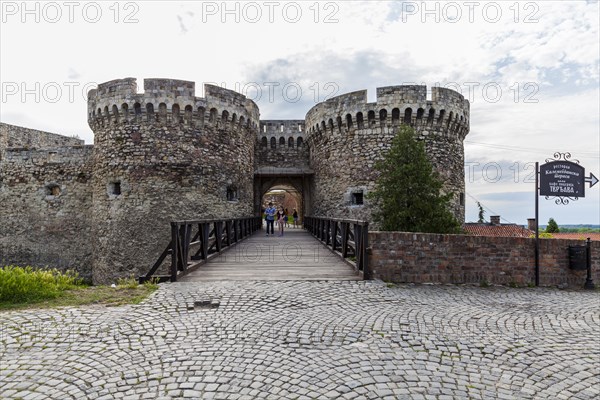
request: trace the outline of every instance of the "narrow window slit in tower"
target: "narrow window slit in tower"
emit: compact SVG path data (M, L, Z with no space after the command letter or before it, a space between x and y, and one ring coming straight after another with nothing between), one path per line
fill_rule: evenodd
M112 195L116 196L121 195L121 182L119 181L109 182L109 194Z
M351 202L352 200L352 205L363 205L364 203L364 195L362 191L358 192L356 192L352 193Z

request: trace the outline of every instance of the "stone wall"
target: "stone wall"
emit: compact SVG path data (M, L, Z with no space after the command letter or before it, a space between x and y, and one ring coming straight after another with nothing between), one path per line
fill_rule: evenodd
M308 150L304 143L306 134L304 126L304 120L261 120L255 150L255 171L267 170L273 168L286 168L309 169L309 162Z
M401 122L415 127L436 167L446 179L446 189L456 192L454 212L464 220L463 140L469 129L469 103L459 94L448 89L432 88L432 100L426 100L426 88L422 86L396 86L377 89L377 103L367 103L365 90L333 98L312 108L304 120L260 120L258 105L241 94L212 85L205 85L205 97L196 97L194 82L166 79L144 79L144 91L139 93L135 77L104 82L88 94L88 122L94 133L94 146L83 146L82 140L0 123L0 250L3 263L73 268L96 283L113 283L117 278L145 273L170 241L170 222L174 220L209 218L232 218L259 214L262 193L275 186L286 186L303 195L299 212L370 220L368 200L362 205L353 203L372 188L374 176L373 165L389 145Z
M522 238L427 234L395 232L375 232L369 232L369 243L370 247L369 264L375 278L395 282L428 283L464 283L479 284L483 283L524 286L535 282L534 239ZM569 270L568 257L568 246L586 244L580 240L540 239L540 285L545 286L561 285L566 283L571 287L581 287L585 281L586 272ZM593 278L596 283L600 283L600 242L594 241L592 245L592 260Z
M45 148L51 148L69 146L80 146L84 145L84 141L76 138L63 136L58 134L51 133L2 123L0 123L0 154L3 149L12 148L40 149Z
M144 82L145 93L137 94L134 78L103 83L89 93L89 123L95 134L93 196L93 217L94 255L93 278L95 283L109 283L117 277L145 273L170 241L170 221L176 220L210 218L232 218L253 215L253 180L254 148L259 121L258 106L240 94L214 86L205 85L205 98L194 97L194 82L147 78Z
M13 264L76 270L84 278L91 279L92 266L91 215L92 192L91 187L92 171L92 146L77 146L45 149L5 149L0 160L0 259L0 265ZM51 142L40 140L28 142L41 146L51 143L61 143L60 139L53 138ZM24 128L15 132L27 132ZM27 139L20 144L28 143ZM66 142L72 141L69 137Z
M373 187L376 176L373 165L390 146L393 137L402 123L413 126L420 140L424 140L430 160L443 179L445 192L454 192L452 210L460 222L464 220L464 152L463 141L469 130L469 103L460 93L444 88L432 87L432 100L426 100L426 86L391 86L377 89L377 102L367 103L367 91L352 92L330 99L313 107L306 115L307 143L310 149L310 165L315 173L313 189L314 215L371 220L370 204L366 196ZM356 204L358 197L362 197L364 205Z

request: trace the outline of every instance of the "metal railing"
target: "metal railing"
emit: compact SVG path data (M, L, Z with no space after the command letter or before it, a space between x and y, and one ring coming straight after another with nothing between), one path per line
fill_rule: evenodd
M245 217L247 218L229 219L207 220L171 221L171 238L170 242L146 275L139 277L140 284L149 280L168 281L175 282L179 278L197 268L219 254L227 248L248 237L256 231L261 229L262 221L260 217ZM171 256L169 275L154 275L169 255Z
M365 280L372 280L372 275L368 265L368 257L367 253L368 243L368 222L364 221L316 217L308 216L304 218L304 228L323 243L331 250L346 261L352 261L355 267Z

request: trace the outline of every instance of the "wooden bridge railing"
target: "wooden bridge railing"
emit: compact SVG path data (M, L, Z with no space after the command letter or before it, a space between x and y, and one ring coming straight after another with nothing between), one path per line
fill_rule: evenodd
M372 275L368 265L368 257L367 253L368 243L368 222L364 221L316 217L308 216L304 218L304 228L334 252L345 260L353 260L355 268L362 274L364 280L368 280L372 279Z
M247 217L235 219L177 221L171 222L171 241L146 275L139 277L140 283L153 279L175 282L178 278L196 269L210 259L219 254L228 247L248 237L256 231L261 229L262 223L261 217ZM169 254L171 258L169 275L161 275L155 276L156 272L166 259Z

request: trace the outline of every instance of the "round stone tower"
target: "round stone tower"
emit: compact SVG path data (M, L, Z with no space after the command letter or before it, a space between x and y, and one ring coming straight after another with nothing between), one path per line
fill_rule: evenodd
M165 79L144 79L144 93L138 93L135 78L125 78L104 83L88 93L88 122L94 133L93 225L93 283L109 283L120 277L145 273L170 241L170 221L203 218L232 218L253 215L253 179L254 145L259 122L259 111L256 104L241 94L212 85L205 85L205 98L195 97L195 83L186 81Z
M417 138L423 140L430 160L444 181L444 191L454 193L452 210L460 222L464 222L464 139L469 131L469 103L458 91L437 87L432 87L432 100L427 100L427 86L403 85L377 88L377 102L368 103L366 90L341 95L316 105L306 114L307 143L309 147L311 167L314 171L312 215L365 219L371 220L371 210L366 195L373 187L376 176L373 166L389 146L401 123L415 127Z

